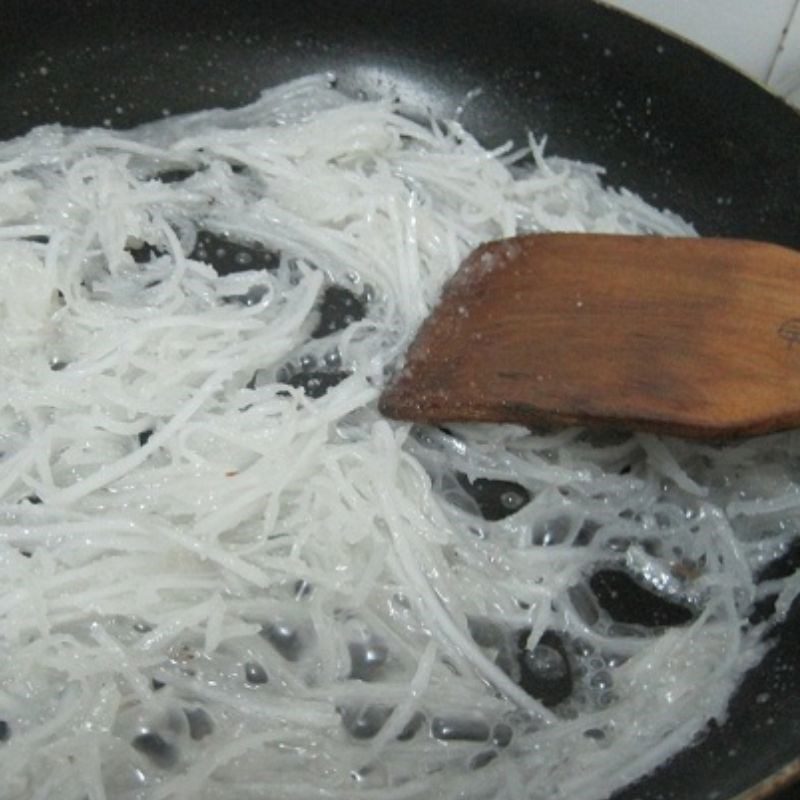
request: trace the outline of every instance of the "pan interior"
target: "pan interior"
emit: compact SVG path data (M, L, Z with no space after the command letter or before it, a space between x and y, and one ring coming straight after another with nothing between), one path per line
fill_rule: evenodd
M352 93L392 90L411 103L429 105L435 114L451 116L477 86L483 91L463 108L463 122L489 146L531 131L550 135L550 148L562 156L606 164L611 185L624 185L694 221L701 233L763 239L800 247L800 124L796 113L738 75L668 37L591 3L498 2L488 11L466 10L458 3L379 5L344 1L334 8L322 3L231 3L222 8L199 2L80 3L10 2L0 7L0 96L4 97L0 137L18 136L33 125L56 121L74 125L106 124L122 128L172 113L250 101L265 86L317 70L335 71L343 88ZM794 667L800 657L797 608L762 664L749 675L734 699L727 722L619 798L732 796L792 759L800 747L800 677Z

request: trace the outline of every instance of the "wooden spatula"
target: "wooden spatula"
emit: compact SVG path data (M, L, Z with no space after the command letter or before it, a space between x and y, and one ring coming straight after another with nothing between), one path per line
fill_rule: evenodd
M392 418L431 423L464 421L509 422L527 425L573 424L653 431L695 438L719 438L762 433L800 425L800 254L783 247L750 241L601 235L532 235L489 243L473 251L444 289L441 302L419 330L404 365L380 397L380 411Z

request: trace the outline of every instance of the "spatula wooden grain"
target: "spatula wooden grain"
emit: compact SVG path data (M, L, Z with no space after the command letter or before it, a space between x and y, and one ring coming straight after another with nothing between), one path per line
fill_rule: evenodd
M783 247L751 241L600 235L549 234L527 236L485 244L472 253L445 287L439 305L421 327L403 365L380 398L380 411L392 418L431 423L464 421L509 422L530 425L569 424L645 430L696 438L719 438L762 433L800 425L800 254Z

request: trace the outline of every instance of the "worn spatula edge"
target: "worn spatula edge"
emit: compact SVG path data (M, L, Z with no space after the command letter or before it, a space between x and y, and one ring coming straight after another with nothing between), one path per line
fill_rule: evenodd
M388 384L379 400L379 410L389 418L432 424L463 422L513 423L537 428L570 426L645 431L696 439L719 440L767 433L800 426L800 255L784 247L745 240L674 238L581 234L542 234L490 242L474 251L445 286L439 304L421 326L407 354L405 364Z
M403 388L392 382L379 400L378 406L381 414L389 419L437 426L458 423L515 424L542 432L572 427L583 427L598 431L651 433L680 438L722 443L730 440L776 433L800 427L800 414L788 411L785 417L775 417L767 421L762 419L744 420L739 423L714 426L703 421L678 423L671 419L661 421L651 417L615 417L610 414L594 416L588 413L560 413L556 411L544 412L534 406L521 403L507 403L492 409L485 409L480 407L447 405L438 409L433 401L420 407L395 398L394 391L403 392Z

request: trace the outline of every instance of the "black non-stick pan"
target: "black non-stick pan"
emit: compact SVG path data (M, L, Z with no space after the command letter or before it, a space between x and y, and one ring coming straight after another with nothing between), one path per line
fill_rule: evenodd
M124 127L163 116L217 105L234 106L254 99L265 86L315 71L333 71L346 92L389 90L445 116L453 114L470 90L480 87L483 92L467 106L462 119L487 145L547 132L550 152L607 165L609 183L628 187L692 220L702 234L750 237L800 247L800 116L765 90L701 52L617 12L584 0L228 0L0 0L0 138L9 138L43 122ZM733 700L727 720L659 770L618 794L618 800L721 800L742 795L749 800L793 791L787 787L800 773L800 610L797 606L778 632L764 662L749 674ZM800 547L780 566L787 574L800 564Z

